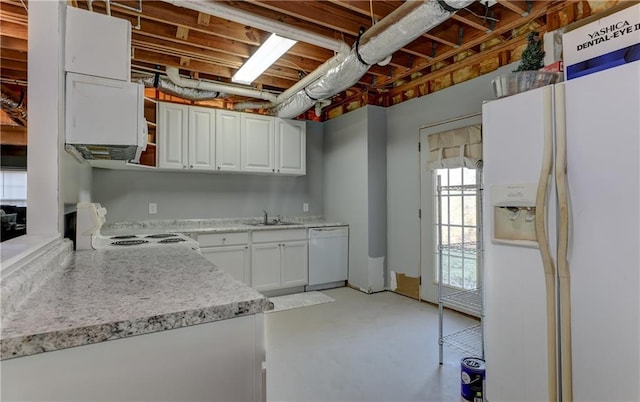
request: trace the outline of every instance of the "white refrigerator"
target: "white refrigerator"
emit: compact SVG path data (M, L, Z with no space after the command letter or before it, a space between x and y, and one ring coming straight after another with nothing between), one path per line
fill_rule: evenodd
M488 401L640 401L640 60L556 84L483 104L484 258L484 333L486 368L485 396ZM562 179L566 161L566 182Z

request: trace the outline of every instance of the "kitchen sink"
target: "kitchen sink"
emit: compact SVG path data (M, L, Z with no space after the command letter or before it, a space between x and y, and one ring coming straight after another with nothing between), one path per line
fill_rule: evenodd
M290 222L271 222L263 223L265 222L262 222L258 223L252 223L248 225L255 226L280 226L295 225L298 223Z

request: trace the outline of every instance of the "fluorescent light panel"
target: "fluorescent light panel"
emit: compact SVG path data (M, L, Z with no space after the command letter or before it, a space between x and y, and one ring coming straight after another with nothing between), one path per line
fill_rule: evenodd
M272 34L259 48L243 65L231 78L232 82L246 84L250 84L278 59L294 45L296 41Z

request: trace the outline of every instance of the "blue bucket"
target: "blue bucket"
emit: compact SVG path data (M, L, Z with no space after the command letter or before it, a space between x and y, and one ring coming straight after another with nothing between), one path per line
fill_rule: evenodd
M461 396L468 401L483 401L483 382L485 378L485 363L482 359L471 357L461 359Z

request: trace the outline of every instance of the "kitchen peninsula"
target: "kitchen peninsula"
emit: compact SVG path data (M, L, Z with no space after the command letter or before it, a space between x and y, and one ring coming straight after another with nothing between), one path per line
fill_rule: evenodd
M25 271L21 272L20 285L5 280L3 292L18 293L31 281L40 283L27 293L10 298L3 293L2 330L0 335L2 366L2 400L262 400L264 396L264 363L265 357L263 312L273 307L267 298L216 267L200 255L183 246L171 246L153 249L72 251L68 240L62 240L50 256L54 263L47 269L29 267L33 275L46 275L43 279L24 277Z

